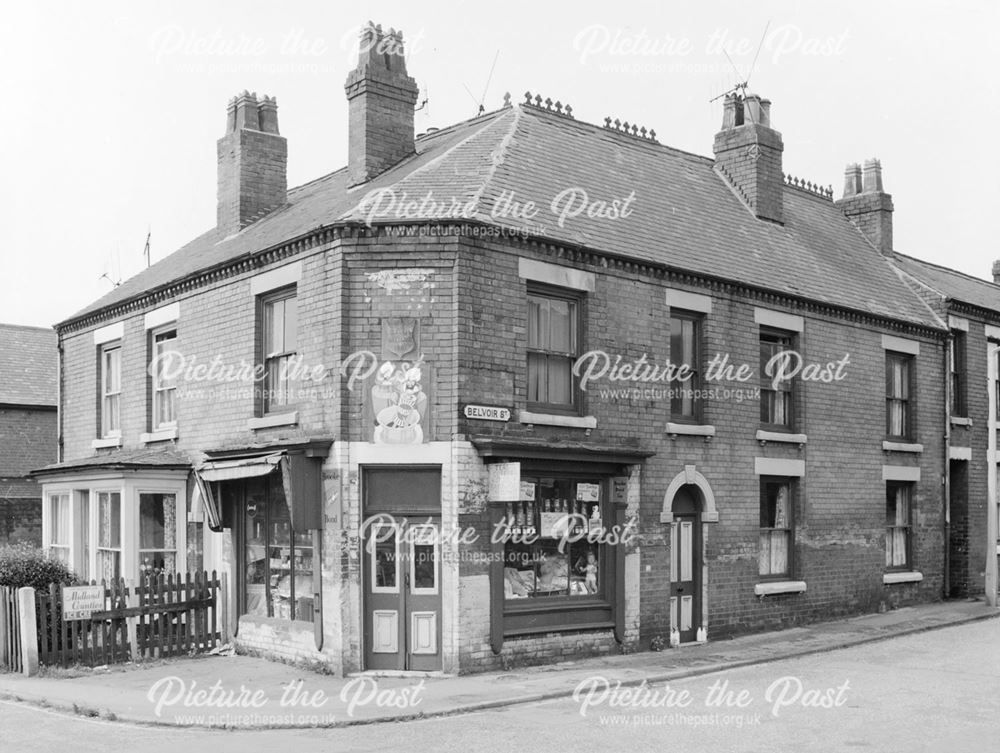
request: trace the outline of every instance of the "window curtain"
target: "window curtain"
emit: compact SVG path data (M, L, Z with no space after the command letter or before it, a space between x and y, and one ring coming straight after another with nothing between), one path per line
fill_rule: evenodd
M789 499L787 487L783 486L777 490L773 510L773 519L765 522L771 525L760 533L759 560L760 573L766 575L776 575L788 572L789 543L790 537Z
M909 526L909 500L905 488L900 487L895 490L894 503L889 511L889 529L887 533L886 566L891 567L901 567L907 565L906 557L907 541Z

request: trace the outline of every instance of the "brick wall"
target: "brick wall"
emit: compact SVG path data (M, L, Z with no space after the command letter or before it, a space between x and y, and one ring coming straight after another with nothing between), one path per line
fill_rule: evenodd
M55 410L48 410L25 407L0 407L0 493L3 493L3 478L25 478L30 471L56 461L57 432L56 428L57 414Z

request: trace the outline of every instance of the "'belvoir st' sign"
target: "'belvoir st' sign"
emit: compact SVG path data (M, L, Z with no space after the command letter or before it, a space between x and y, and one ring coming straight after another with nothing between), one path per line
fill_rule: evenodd
M466 418L484 420L506 422L510 420L511 416L511 409L504 407L469 404L464 407L464 414Z

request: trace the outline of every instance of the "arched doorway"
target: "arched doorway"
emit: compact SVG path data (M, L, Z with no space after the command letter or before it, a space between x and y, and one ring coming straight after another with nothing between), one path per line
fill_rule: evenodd
M684 643L696 641L699 629L703 626L703 587L702 556L703 538L702 525L703 499L699 486L689 483L679 487L674 494L670 509L672 517L671 534L671 575L670 606L671 626L679 631L680 641Z

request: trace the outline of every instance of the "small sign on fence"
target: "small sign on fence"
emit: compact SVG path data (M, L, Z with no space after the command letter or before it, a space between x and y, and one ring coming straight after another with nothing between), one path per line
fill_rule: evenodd
M105 610L105 589L103 585L95 585L91 586L63 586L63 620L85 620L90 619L93 613Z

